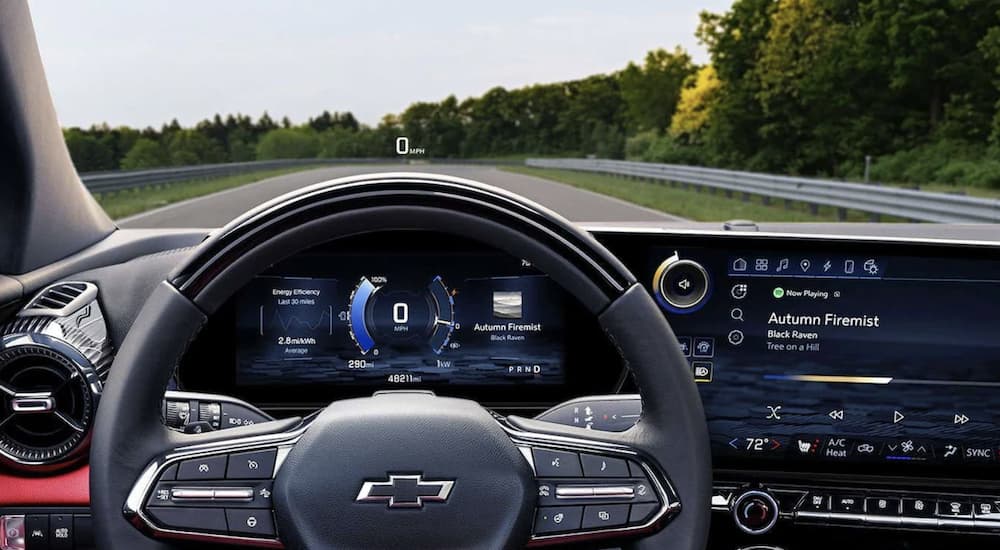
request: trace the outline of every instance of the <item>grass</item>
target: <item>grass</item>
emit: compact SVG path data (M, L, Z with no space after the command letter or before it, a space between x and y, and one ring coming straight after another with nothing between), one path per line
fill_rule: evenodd
M502 167L507 171L545 178L621 199L643 206L696 221L720 221L738 219L747 219L759 222L818 222L841 221L871 221L870 214L847 210L845 220L838 217L837 208L821 206L813 211L808 204L756 196L743 197L739 192L728 196L721 190L706 188L699 191L692 186L629 179L601 174L565 170L522 167ZM881 221L898 221L883 216Z
M118 219L173 203L256 182L268 178L280 175L312 169L319 166L308 165L289 168L260 171L215 178L206 178L189 180L114 192L95 194L95 198L112 219Z

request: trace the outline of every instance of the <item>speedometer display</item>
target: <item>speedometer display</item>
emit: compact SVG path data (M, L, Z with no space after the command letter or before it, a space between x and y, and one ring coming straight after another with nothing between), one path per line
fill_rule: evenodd
M255 278L237 297L237 382L241 385L308 384L312 382L376 386L559 384L564 383L563 354L565 311L561 289L527 262L495 253L452 255L364 254L338 255L335 260L312 257L299 271L293 266ZM317 277L317 265L327 266Z

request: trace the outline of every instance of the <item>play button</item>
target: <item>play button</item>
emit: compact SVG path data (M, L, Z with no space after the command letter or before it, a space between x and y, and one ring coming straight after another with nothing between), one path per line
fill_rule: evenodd
M894 410L893 415L893 424L898 423L902 421L905 417L904 415L897 410Z

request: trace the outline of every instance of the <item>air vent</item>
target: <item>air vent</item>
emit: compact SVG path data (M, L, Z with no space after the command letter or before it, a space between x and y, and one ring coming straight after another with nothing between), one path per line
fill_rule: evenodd
M40 468L62 464L82 455L96 409L101 388L96 373L83 356L63 342L43 335L13 335L4 337L0 355L0 456L18 466Z
M83 282L62 282L43 289L32 300L18 315L25 316L35 316L42 315L59 317L69 315L94 299L97 293L97 287L91 283Z

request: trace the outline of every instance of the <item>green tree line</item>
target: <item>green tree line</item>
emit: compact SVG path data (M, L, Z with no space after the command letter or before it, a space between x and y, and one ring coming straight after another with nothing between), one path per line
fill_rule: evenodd
M386 157L395 155L395 138L401 135L435 159L532 155L594 156L725 167L782 173L861 178L866 156L872 158L871 177L882 181L959 183L1000 187L1000 0L736 0L725 13L703 13L695 34L709 52L710 61L700 67L680 48L649 51L641 63L631 63L614 73L511 89L496 87L477 97L414 103L401 113L387 115L375 126L360 124L350 112L324 112L300 124L268 116L217 115L186 129L174 121L157 129L98 126L66 129L66 141L79 171L88 171L281 158Z

